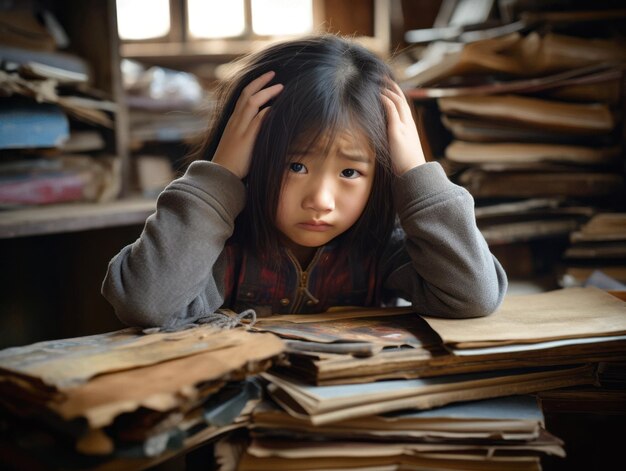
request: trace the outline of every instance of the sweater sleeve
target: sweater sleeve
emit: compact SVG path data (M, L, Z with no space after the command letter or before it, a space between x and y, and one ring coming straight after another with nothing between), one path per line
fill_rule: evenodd
M234 229L234 220L244 207L245 195L243 183L232 173L216 164L206 161L198 161L191 164L184 176L170 183L158 197L156 212L149 217L138 240L122 249L110 262L102 287L102 294L112 305L121 321L128 325L145 326L172 326L193 321L218 309L223 302L223 248Z
M419 314L453 318L464 318L485 316L495 311L501 302L507 289L507 277L498 260L492 255L486 242L476 225L473 199L467 190L451 182L438 162L429 162L411 170L399 177L394 189L394 199L404 234L396 233L383 260L383 272L386 276L385 287L410 301Z

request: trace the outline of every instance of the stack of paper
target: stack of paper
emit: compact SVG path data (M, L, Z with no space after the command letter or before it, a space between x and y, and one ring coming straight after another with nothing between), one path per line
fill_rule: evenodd
M589 287L556 290L539 294L506 296L500 308L491 316L483 318L475 318L460 322L448 319L425 317L426 322L436 331L448 349L456 355L467 355L524 352L542 350L542 355L549 358L551 349L568 346L581 347L584 351L585 345L597 345L601 344L603 348L612 342L617 342L621 345L626 339L626 303L614 296L600 289Z
M427 154L443 164L452 179L469 190L476 199L477 209L533 199L560 198L561 202L549 211L528 210L521 204L516 211L477 220L489 245L521 243L537 240L543 243L566 242L570 233L577 230L595 212L623 206L618 203L625 190L622 121L619 111L622 101L626 52L613 40L606 39L602 25L611 15L597 17L592 30L585 13L558 11L563 15L571 14L572 29L567 32L548 31L528 25L522 30L505 33L506 27L519 26L523 20L502 27L501 31L476 29L471 39L456 43L438 41L428 44L417 62L397 71L407 96L412 98L428 132ZM545 267L539 263L520 274L531 277ZM548 4L534 7L540 10L552 8ZM543 12L549 17L554 12Z
M563 456L562 443L545 430L535 400L527 395L595 388L598 384L598 370L615 371L609 367L626 361L626 302L596 288L572 288L537 294L507 296L499 310L487 318L452 320L420 316L406 308L374 309L325 312L317 321L310 316L291 315L260 319L253 329L277 333L286 340L287 359L261 375L267 382L268 401L256 406L251 424L253 440L241 458L240 469L344 469L352 467L379 469L402 469L414 466L429 469L540 469L541 453Z
M459 177L459 182L468 188L476 198L525 198L562 196L577 198L618 195L624 186L623 177L618 170L621 157L619 141L611 139L617 124L609 102L569 102L561 99L505 94L488 96L464 96L440 98L438 102L443 121L454 137L445 150L445 157L457 166L467 168ZM493 122L497 123L494 129L518 130L518 135L513 139L483 136L477 138L474 126L490 127ZM566 139L562 135L574 135L576 139Z
M565 251L564 256L566 268L563 279L561 281L564 286L570 286L592 284L604 289L617 290L626 290L626 213L610 212L598 213L579 229L570 235L570 245Z
M545 430L543 415L536 399L529 396L511 396L498 399L462 403L425 411L410 410L341 421L315 427L300 419L294 418L267 402L256 407L253 413L252 430L253 440L240 461L239 470L271 469L342 469L355 467L366 469L385 466L385 469L398 469L402 466L419 466L433 469L539 469L539 456L543 453L564 457L563 443Z
M616 360L623 358L626 352L626 303L601 290L592 288L574 288L537 294L507 296L497 312L486 318L459 320L449 320L416 315L410 308L372 309L328 312L317 316L303 315L277 316L258 320L253 329L274 333L286 339L288 365L275 367L274 371L313 385L362 383L385 379L406 379L497 370ZM454 337L458 333L474 341L457 342Z
M541 238L565 237L578 228L594 215L596 209L591 205L569 205L563 197L552 197L550 198L532 198L511 202L496 203L476 208L475 213L477 224L488 243L492 246L532 241Z
M335 422L341 420L406 409L427 409L457 402L537 392L541 390L593 383L595 379L595 369L593 365L531 368L453 375L446 375L423 379L382 381L360 384L325 386L311 386L293 379L265 373L263 377L269 381L268 389L269 395L291 415L315 425Z
M58 459L94 465L125 457L161 458L172 452L186 448L226 431L246 425L245 414L249 413L250 401L258 400L260 389L248 377L268 368L273 358L284 350L283 342L272 334L254 334L240 328L228 331L203 326L178 332L143 334L138 330L130 329L94 336L42 342L27 346L6 349L0 352L0 405L7 414L9 427L17 436L20 429L27 431L22 443L37 444L41 453L50 453L47 462L54 463L55 455L64 452ZM39 436L35 441L31 435L36 431Z

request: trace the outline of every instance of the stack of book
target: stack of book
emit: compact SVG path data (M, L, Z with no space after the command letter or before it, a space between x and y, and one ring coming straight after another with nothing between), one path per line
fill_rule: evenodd
M178 332L160 332L144 334L138 328L85 337L47 341L0 351L0 404L3 434L0 448L4 462L13 463L19 469L25 469L37 463L55 469L142 469L233 429L245 427L251 407L260 397L261 389L252 376L269 368L273 358L284 350L283 341L271 334L252 334L241 328L223 331L209 326L200 326ZM36 459L29 465L28 457Z
M272 332L284 338L287 346L286 358L261 375L267 383L268 400L254 409L251 427L253 441L245 446L239 469L341 469L351 466L391 466L429 466L441 469L509 469L517 463L521 469L539 469L541 452L563 456L560 441L539 426L536 435L515 438L495 429L508 419L517 428L530 409L527 395L577 386L597 386L599 365L618 365L626 359L626 303L608 293L594 288L569 288L537 294L507 296L499 310L488 318L452 320L420 316L406 308L337 311L324 314L320 320L301 314L260 319L251 329L261 332ZM458 414L468 420L458 424L447 414ZM496 416L480 416L483 407L493 411ZM304 463L315 458L314 465Z
M0 208L7 208L74 201L109 201L116 197L120 189L120 163L113 149L107 148L106 135L110 135L117 107L102 91L93 88L92 70L85 59L61 50L69 45L67 35L52 12L45 9L39 10L29 2L22 2L2 11L4 25L13 25L2 30L0 38Z

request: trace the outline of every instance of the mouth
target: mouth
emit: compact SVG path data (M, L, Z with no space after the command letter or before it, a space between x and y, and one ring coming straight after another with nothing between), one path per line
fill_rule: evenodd
M322 221L307 221L302 223L298 223L297 226L305 230L316 232L324 232L330 230L333 226Z

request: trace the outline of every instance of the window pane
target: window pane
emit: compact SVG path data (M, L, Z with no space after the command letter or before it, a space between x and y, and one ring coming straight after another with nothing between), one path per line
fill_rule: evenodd
M313 25L313 17L312 0L251 0L252 20L252 26L254 33L261 35L283 35L302 34L311 32Z
M170 23L169 0L117 0L117 11L118 31L121 39L130 40L138 40L162 37L168 34L170 29Z
M190 34L195 37L200 38L218 38L238 36L244 33L245 27L244 5L243 0L187 0L188 8L188 25Z

